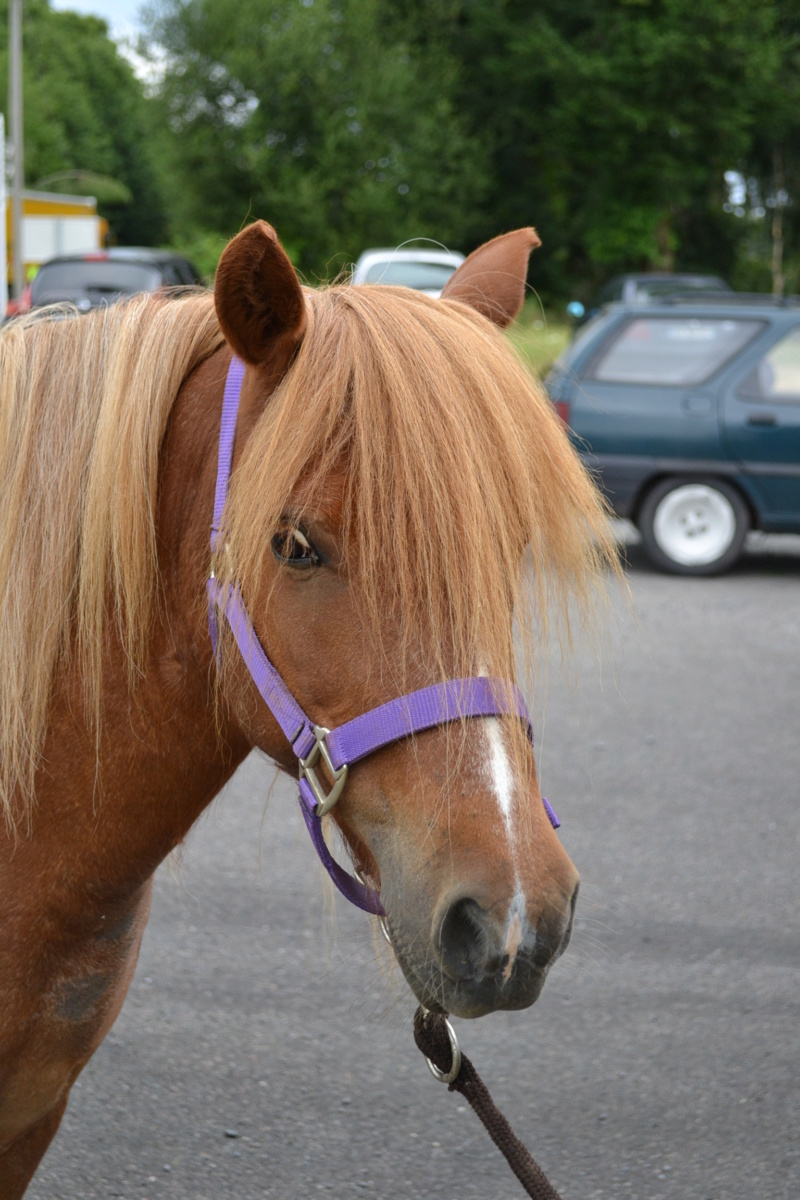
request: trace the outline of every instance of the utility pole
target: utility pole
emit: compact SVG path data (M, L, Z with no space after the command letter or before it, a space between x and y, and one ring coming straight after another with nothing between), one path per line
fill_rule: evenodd
M23 263L23 209L24 163L22 97L22 0L9 0L9 95L10 131L13 148L12 213L13 277L13 294L17 299L21 296L25 286Z

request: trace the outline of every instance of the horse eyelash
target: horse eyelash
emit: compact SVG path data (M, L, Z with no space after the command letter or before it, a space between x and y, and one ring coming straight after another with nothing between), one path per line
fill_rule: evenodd
M320 553L301 530L295 526L287 525L284 530L277 532L272 539L272 547L273 553L278 561L296 569L307 569L312 566L319 566L323 560ZM281 548L291 539L298 543L302 549L310 551L311 557L304 561L293 560L287 555L281 553Z
M300 529L295 527L289 530L290 535L304 548L312 551L316 553L313 546Z

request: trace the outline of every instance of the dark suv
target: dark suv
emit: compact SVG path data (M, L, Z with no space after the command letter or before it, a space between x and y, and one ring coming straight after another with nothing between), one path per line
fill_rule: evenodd
M549 395L568 426L584 461L594 470L617 515L631 519L639 527L646 553L661 569L687 575L708 575L727 570L739 557L748 529L800 533L800 297L785 301L733 293L727 298L667 301L643 306L612 305L584 326L545 379Z
M168 252L146 248L127 247L54 258L42 264L31 285L29 307L34 308L56 302L73 303L79 311L86 311L136 293L193 286L202 282L196 270L188 260Z
M566 308L578 327L598 314L605 305L612 303L623 303L627 305L643 305L683 296L696 298L699 292L712 299L719 293L732 292L730 285L718 276L689 273L660 273L648 272L619 275L607 282L596 296L585 307L580 301L572 301Z

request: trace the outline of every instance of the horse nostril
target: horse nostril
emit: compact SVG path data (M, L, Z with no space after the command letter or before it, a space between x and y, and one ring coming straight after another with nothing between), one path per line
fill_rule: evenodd
M580 885L580 880L576 884L570 899L569 912L566 927L557 952L559 957L565 952L570 942L573 933L575 913Z
M569 944L572 936L575 912L580 884L576 883L567 906L564 902L560 909L554 911L540 922L537 931L537 942L536 961L544 968L563 955Z
M502 967L502 950L498 943L493 921L474 899L467 897L454 902L447 910L439 926L438 943L441 964L446 974L455 979L465 980L489 972L494 972Z

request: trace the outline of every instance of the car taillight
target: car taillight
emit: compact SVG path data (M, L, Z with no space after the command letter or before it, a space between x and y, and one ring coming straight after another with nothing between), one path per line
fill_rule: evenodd
M566 426L569 426L570 412L570 406L567 401L557 400L553 402L553 406L558 416Z

